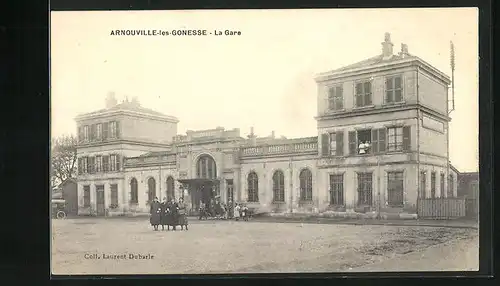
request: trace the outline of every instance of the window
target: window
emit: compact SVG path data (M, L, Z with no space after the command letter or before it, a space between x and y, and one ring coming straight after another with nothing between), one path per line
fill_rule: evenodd
M120 171L120 166L119 155L115 154L111 154L113 155L110 155L109 170L112 171Z
M90 207L90 185L89 187L88 185L83 187L83 199L84 207Z
M343 156L343 131L336 131L338 132L330 133L326 133L322 135L322 155L325 156Z
M96 124L92 124L91 126L90 124L90 141L94 141L95 140L97 136L95 135L97 135L96 128Z
M250 172L252 173L249 173L247 178L248 194L248 201L251 202L257 202L259 201L258 194L258 177L256 173L254 172Z
M103 140L106 140L107 139L109 135L108 136L109 132L109 124L110 123L107 122L103 123L102 130L102 136Z
M109 159L110 157L106 155L102 157L103 172L108 172L109 170Z
M444 197L445 193L445 175L446 174L442 173L440 175L440 191L441 197ZM448 193L447 196L448 198Z
M273 176L273 201L276 202L284 202L285 200L284 187L284 175L282 171L276 171Z
M130 203L135 204L139 203L138 202L138 183L136 179L134 178L132 178L130 184Z
M426 173L425 171L421 171L420 174L420 180L419 193L419 197L421 198L425 198L426 196Z
M111 203L110 207L113 208L117 208L118 206L118 185L116 184L112 184L110 185L111 195Z
M372 204L372 173L358 173L358 206L371 206Z
M431 172L431 198L435 198L436 196L435 197L436 185L436 174L435 172Z
M384 153L386 150L386 141L387 143L386 136L386 130L385 128L381 128L379 129L372 129L371 148L372 153Z
M99 140L103 139L102 138L102 123L101 125L100 123L96 125L96 138Z
M388 172L388 205L392 207L402 207L404 203L403 204L404 196L404 185L403 181L404 175L402 171L398 171L400 172Z
M154 178L150 177L147 182L148 186L148 203L151 203L154 199L156 196L156 182Z
M371 152L371 130L358 130L357 133L357 145L358 143L357 150L358 154L363 155L372 153Z
M203 155L198 159L197 166L197 177L200 178L213 179L217 178L216 164L214 159L211 156L207 155Z
M102 156L96 156L96 172L102 172L103 168L102 167Z
M344 200L343 179L343 174L340 174L336 175L330 175L330 205L339 206L344 205Z
M88 160L88 172L92 174L95 173L95 168L96 166L95 161L95 157L89 157Z
M109 123L110 127L110 132L109 137L112 138L118 138L118 123L117 121L113 121Z
M393 76L395 77L390 77L386 79L386 103L394 103L401 102L403 98L402 95L402 77L400 76Z
M328 91L328 99L329 109L332 110L342 110L343 108L343 90L342 86L339 86L335 87L330 87Z
M83 137L84 141L87 142L89 141L89 126L87 125L83 127L84 136Z
M454 197L454 178L452 174L449 175L448 190L448 197Z
M88 173L89 169L88 171L88 165L89 165L88 161L88 157L82 157L82 173Z
M391 127L393 128L388 128L388 140L387 147L388 151L401 151L403 148L403 128L401 127Z
M366 82L356 83L355 92L356 103L356 107L359 107L368 106L372 104L371 95L371 83L372 82L368 81Z
M169 201L173 199L175 200L175 181L173 177L169 176L166 181L167 189L166 187L167 193L167 200Z
M309 169L305 169L300 172L299 176L300 184L300 200L303 201L312 201L312 174L310 170Z

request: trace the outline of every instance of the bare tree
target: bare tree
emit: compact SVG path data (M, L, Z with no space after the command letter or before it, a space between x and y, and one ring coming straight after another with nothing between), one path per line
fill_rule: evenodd
M51 182L54 186L64 181L69 178L73 178L76 177L77 167L77 154L76 150L77 144L77 140L75 136L71 135L65 135L60 137L59 137L52 140L51 149Z

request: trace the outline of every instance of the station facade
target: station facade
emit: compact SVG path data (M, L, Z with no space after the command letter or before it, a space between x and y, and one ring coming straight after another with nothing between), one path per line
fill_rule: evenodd
M79 214L102 215L123 215L147 213L152 198L184 198L192 212L196 212L200 203L216 197L225 202L243 202L258 212L275 213L310 213L333 212L340 214L358 213L370 216L388 213L416 214L418 198L457 197L457 170L449 163L448 104L449 77L418 57L409 53L406 45L402 44L400 52L394 54L390 34L385 33L381 54L346 67L320 74L315 79L318 87L317 102L317 136L304 138L278 138L273 134L266 137L257 137L252 129L244 138L238 128L230 130L220 127L208 130L188 131L182 135L177 134L178 119L141 106L137 100L127 101L118 104L112 95L107 98L106 109L81 115L76 118L79 142L77 150Z

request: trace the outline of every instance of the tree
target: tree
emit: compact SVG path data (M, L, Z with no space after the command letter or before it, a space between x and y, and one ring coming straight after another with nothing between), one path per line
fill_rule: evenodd
M71 135L63 135L63 136L56 138L52 140L51 149L51 182L53 187L61 183L67 179L76 177L77 167L77 151L76 153L77 140L75 136Z

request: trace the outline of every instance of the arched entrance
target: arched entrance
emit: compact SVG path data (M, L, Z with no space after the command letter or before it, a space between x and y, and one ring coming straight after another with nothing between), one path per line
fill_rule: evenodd
M191 203L191 211L197 214L201 203L209 205L213 202L215 197L219 195L220 189L220 184L217 178L217 165L213 157L207 154L203 154L197 159L195 165L196 169L193 178L189 179L178 180L185 186L187 186Z

